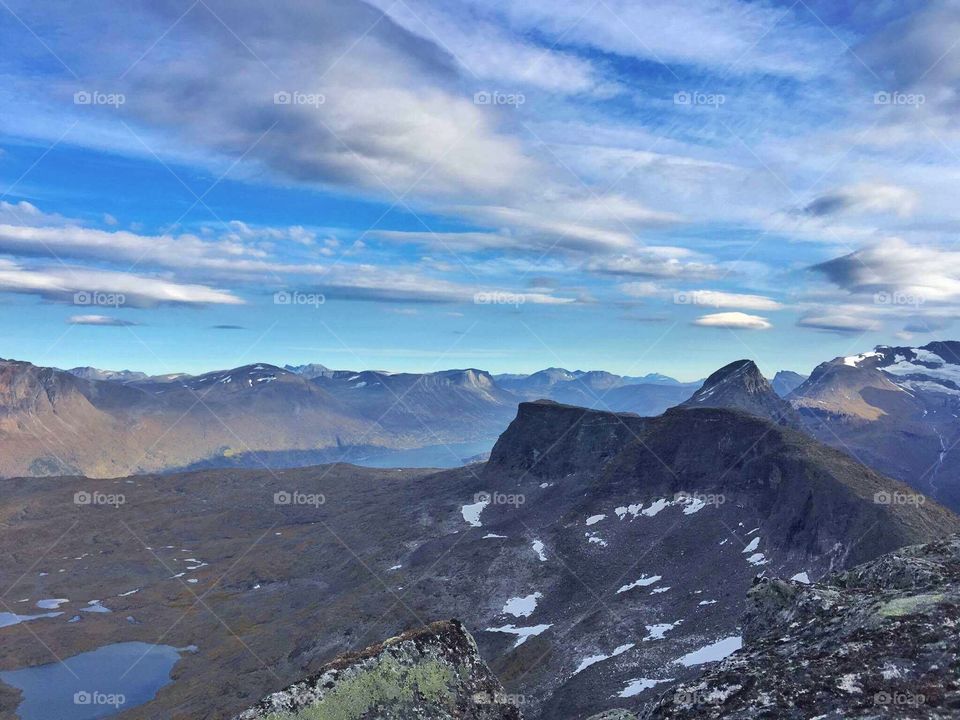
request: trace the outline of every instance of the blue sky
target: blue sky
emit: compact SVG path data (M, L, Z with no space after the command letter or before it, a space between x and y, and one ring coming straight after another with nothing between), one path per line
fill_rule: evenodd
M957 2L737 2L730 0L547 2L396 0L255 3L244 0L168 0L124 3L5 2L0 15L0 317L7 341L1 355L49 365L194 372L258 361L421 371L470 366L508 373L558 366L636 374L657 371L692 380L735 358L753 357L768 374L784 368L805 372L824 359L886 343L920 344L950 335L960 290L958 106L960 7Z

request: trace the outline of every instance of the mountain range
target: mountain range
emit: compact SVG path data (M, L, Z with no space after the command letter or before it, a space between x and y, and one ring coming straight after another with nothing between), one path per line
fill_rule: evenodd
M955 509L960 508L960 452L960 342L940 341L919 348L880 346L873 351L823 362L807 377L782 370L769 382L749 360L732 362L702 382L682 383L657 373L639 377L551 368L528 375L494 375L478 369L448 370L423 374L334 370L319 364L280 367L261 363L199 375L175 374L154 377L135 371L108 371L85 367L64 371L12 360L0 360L0 472L1 476L77 474L96 477L219 467L292 467L339 461L382 467L453 467L485 457L521 402L541 399L612 412L657 416L670 407L725 407L743 410L804 431L882 473L902 481Z
M686 384L658 375L641 378L623 377L603 372L570 372L554 368L527 376L496 377L477 369L448 370L423 374L332 370L318 364L281 367L261 363L198 375L176 374L153 376L128 370L114 371L83 367L65 371L13 360L0 360L0 472L1 476L79 474L91 477L115 477L133 473L223 466L246 467L286 467L344 460L372 466L457 466L488 451L524 399L548 398L606 409L655 415L688 397L699 384Z

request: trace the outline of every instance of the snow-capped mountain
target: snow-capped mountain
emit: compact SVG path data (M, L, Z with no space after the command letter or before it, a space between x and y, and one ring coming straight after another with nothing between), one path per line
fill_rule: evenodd
M878 471L899 479L955 509L960 508L960 484L956 480L960 467L960 367L960 343L953 341L932 342L922 347L878 346L872 351L835 359L821 364L788 398L804 419L807 430L826 443L842 449Z

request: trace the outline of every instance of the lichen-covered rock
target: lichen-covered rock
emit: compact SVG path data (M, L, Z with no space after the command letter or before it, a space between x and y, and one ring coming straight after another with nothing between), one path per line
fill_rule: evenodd
M237 720L523 720L520 711L480 657L475 642L460 622L452 620L435 623L391 639L356 654L345 655L330 663L314 676L268 696L256 706L238 715Z
M812 585L760 578L748 596L752 607L745 619L746 646L696 682L681 685L666 693L650 716L656 719L704 719L817 718L821 720L845 720L883 718L960 718L960 535L920 546L907 547Z

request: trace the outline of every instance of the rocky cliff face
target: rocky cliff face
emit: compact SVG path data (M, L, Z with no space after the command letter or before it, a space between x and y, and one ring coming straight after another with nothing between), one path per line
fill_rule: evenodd
M518 482L525 478L558 478L583 470L597 472L642 430L648 420L632 414L604 412L560 404L549 400L520 403L516 417L494 446L484 473L488 475L518 477Z
M388 640L356 654L343 656L330 663L314 676L267 697L255 707L241 713L235 720L411 720L521 720L520 711L481 659L474 640L458 621L439 622Z
M747 645L697 682L684 684L667 692L652 714L652 719L843 718L848 720L874 718L954 718L960 715L960 666L960 536L955 535L926 545L906 547L813 585L763 578L749 592L750 609L745 619L744 635Z

